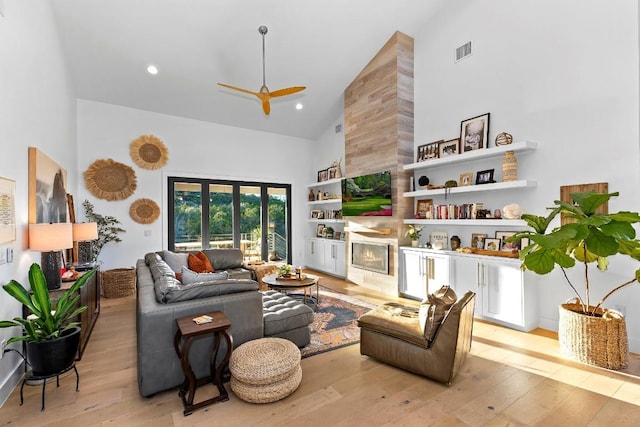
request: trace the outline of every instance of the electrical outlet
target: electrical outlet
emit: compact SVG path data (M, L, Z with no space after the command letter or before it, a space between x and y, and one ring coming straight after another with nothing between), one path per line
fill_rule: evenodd
M7 341L8 340L4 339L0 341L0 359L2 359L4 357L5 349L7 345Z
M14 254L13 248L7 248L7 261L8 263L12 263L13 262Z

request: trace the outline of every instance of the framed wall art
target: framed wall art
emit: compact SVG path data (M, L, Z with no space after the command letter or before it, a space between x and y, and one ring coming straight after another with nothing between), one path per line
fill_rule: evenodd
M0 177L0 244L11 242L16 240L15 205L15 181L10 179Z
M604 182L600 183L596 183L572 185L560 186L560 200L569 203L573 202L572 201L570 193L593 191L600 193L608 193L608 182ZM598 214L608 214L608 202L600 206L596 211ZM561 213L561 226L571 221L566 214Z
M490 112L482 115L462 121L461 126L460 140L462 145L462 151L465 152L471 151L479 149L483 149L488 147L489 123Z
M67 222L67 171L41 151L34 147L29 147L29 181L28 185L29 191L29 223L54 223Z
M321 182L329 180L328 179L328 171L326 168L325 170L321 170L317 172L317 182Z
M460 146L459 141L461 141L457 138L451 140L440 142L438 146L438 153L440 158L460 154Z

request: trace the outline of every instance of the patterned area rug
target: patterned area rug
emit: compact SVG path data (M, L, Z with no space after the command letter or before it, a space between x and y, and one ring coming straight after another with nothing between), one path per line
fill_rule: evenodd
M311 329L311 342L301 350L303 358L311 356L354 344L359 343L360 331L357 325L357 320L360 316L377 306L350 296L329 291L320 287L320 303L314 308L315 316L314 322L310 325Z

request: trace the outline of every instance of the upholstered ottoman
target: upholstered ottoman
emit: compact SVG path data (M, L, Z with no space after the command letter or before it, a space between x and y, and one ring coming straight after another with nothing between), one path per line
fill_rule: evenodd
M299 349L291 341L280 338L262 338L244 343L234 350L230 358L229 367L231 373L230 386L238 398L251 403L269 403L285 398L296 390L302 380L302 370L300 365L301 355Z
M314 321L314 313L312 309L304 304L300 301L277 291L270 290L263 293L263 305L264 337L276 337L288 339L294 343L300 348L306 346L310 341L310 329L309 325Z

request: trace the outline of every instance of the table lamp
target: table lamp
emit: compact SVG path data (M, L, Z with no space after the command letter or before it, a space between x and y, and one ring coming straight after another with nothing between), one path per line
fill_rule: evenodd
M73 241L78 243L78 258L77 260L78 264L83 264L92 262L92 241L98 239L97 222L91 222L87 223L73 223Z
M61 285L61 271L62 265L61 250L73 247L72 234L72 223L42 223L40 224L29 224L29 249L42 252L41 261L41 266L46 279L48 289L58 289Z

